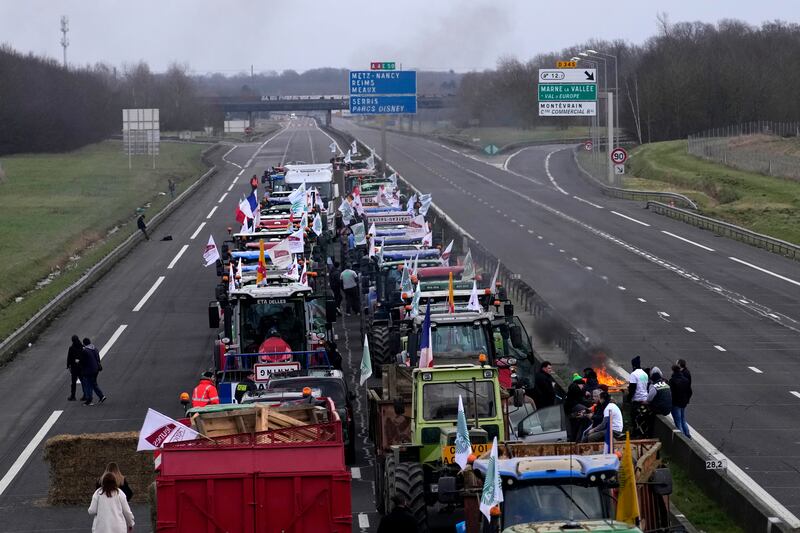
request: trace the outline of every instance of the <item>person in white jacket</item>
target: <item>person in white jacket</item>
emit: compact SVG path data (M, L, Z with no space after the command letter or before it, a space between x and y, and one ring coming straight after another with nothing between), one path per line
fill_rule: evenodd
M93 495L88 513L94 516L92 533L127 533L132 531L134 526L134 518L125 495L117 486L116 477L111 473L106 473L101 480L101 486Z

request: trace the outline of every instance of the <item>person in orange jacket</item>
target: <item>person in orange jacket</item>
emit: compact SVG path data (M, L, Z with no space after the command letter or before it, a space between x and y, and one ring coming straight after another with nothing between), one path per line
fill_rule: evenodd
M207 405L214 405L220 403L217 389L214 383L214 372L206 371L201 376L201 378L198 384L194 389L192 395L192 407L203 407Z

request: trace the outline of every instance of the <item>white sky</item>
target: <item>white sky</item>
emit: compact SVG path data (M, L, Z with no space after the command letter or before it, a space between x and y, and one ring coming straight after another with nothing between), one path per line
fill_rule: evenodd
M154 71L162 71L173 61L187 63L197 73L216 71L228 74L249 70L252 63L256 71L292 69L300 71L318 67L368 68L369 60L396 61L406 68L467 71L494 67L499 56L513 56L524 60L538 53L554 51L594 38L617 39L640 43L656 32L656 14L665 11L672 22L695 20L715 22L723 18L737 18L756 25L775 18L794 23L800 20L800 0L675 0L656 2L645 0L399 0L124 0L0 0L0 42L22 51L61 59L60 15L68 15L70 24L68 62L80 65L102 61L117 66L145 59Z

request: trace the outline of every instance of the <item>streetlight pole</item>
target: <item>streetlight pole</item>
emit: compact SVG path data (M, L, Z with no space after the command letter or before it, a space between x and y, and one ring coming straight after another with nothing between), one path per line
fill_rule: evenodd
M592 141L593 144L592 153L595 165L596 167L597 154L599 150L599 139L596 135L596 131L599 126L599 117L596 111L594 116L590 116L590 125ZM593 68L597 69L598 65L597 61L586 59L586 57L576 57L571 58L575 61L582 61L590 64ZM580 54L585 56L587 54Z
M620 127L619 118L619 98L620 90L618 82L618 60L616 55L599 52L589 49L585 51L591 54L608 57L614 60L615 83L614 89L616 98L615 107L615 127L616 125L615 134L615 147L619 147L619 135L617 132Z

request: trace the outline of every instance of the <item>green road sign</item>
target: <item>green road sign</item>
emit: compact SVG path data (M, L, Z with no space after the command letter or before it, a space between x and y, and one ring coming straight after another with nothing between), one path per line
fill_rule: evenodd
M490 144L484 148L484 152L488 154L489 155L494 155L498 153L499 152L499 148L495 145L494 144Z
M540 102L547 101L595 101L597 98L597 93L596 84L570 83L543 83L538 85L538 99Z

